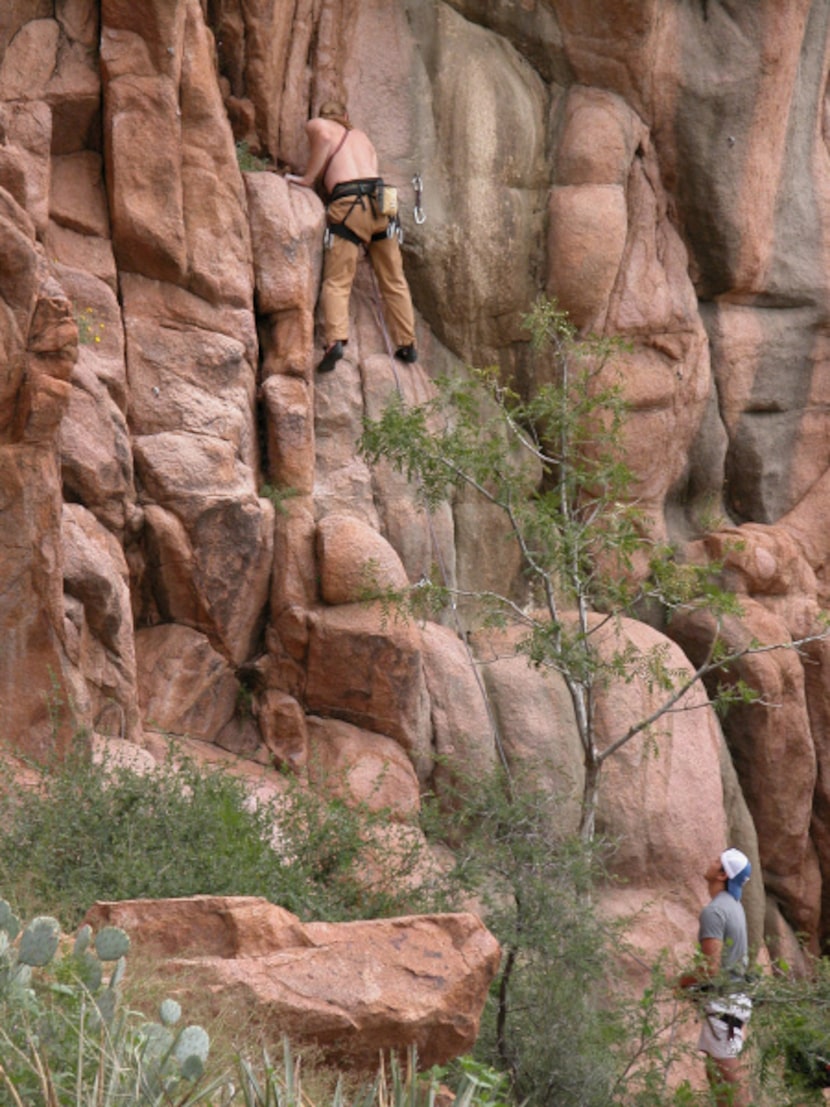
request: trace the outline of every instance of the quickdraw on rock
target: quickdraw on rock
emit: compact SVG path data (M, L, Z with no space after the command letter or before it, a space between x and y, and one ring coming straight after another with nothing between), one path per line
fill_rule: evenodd
M417 225L422 225L426 220L426 215L423 209L423 182L420 174L416 174L412 179L412 184L415 194L415 202L413 214L414 220Z

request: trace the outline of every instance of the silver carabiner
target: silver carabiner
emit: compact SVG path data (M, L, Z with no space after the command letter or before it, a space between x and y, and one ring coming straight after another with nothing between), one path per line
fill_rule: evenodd
M404 232L400 220L397 215L390 218L387 224L386 233L386 238L396 238L399 245L403 245L404 239Z
M416 174L412 179L411 183L415 193L415 202L413 214L414 220L417 225L422 225L426 220L426 215L423 209L422 203L423 197L423 182L420 174Z

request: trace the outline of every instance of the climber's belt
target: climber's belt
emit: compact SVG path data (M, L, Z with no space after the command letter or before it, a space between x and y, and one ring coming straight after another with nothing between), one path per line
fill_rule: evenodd
M381 178L373 178L369 179L359 179L342 182L335 187L330 195L330 203L345 197L351 197L374 196L379 186L383 183Z

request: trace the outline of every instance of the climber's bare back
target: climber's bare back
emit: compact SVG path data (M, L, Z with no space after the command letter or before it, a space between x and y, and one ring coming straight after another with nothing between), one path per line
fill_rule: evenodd
M310 144L309 163L302 184L312 184L324 167L329 156L337 149L327 169L323 183L325 190L331 192L336 185L345 181L379 177L377 153L369 137L361 130L352 128L342 146L337 150L345 131L343 125L333 120L314 118L307 123L306 128Z

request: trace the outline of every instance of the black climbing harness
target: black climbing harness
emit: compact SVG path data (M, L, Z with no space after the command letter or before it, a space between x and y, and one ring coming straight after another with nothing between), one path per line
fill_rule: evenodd
M367 197L375 215L379 214L375 205L378 189L383 187L382 179L373 179L345 182L335 187L331 194L330 203L346 197L353 197L352 202L341 221L328 223L324 233L324 248L331 248L334 236L343 238L357 246L368 246L373 242L396 236L400 245L403 243L403 231L397 214L389 217L386 228L374 234L366 241L346 224L357 204L364 208Z
M324 248L330 248L334 237L340 237L359 247L368 247L373 242L381 241L386 238L396 237L400 246L404 241L404 231L398 215L390 216L386 228L373 234L369 240L364 240L346 224L357 203L365 207L365 198L369 199L374 211L378 214L374 203L379 188L383 189L383 181L379 177L360 180L345 182L336 186L331 193L329 203L347 197L354 197L345 215L339 222L328 222L324 232ZM414 223L421 225L427 220L423 205L423 182L420 173L412 177L412 185L415 196L413 213Z

